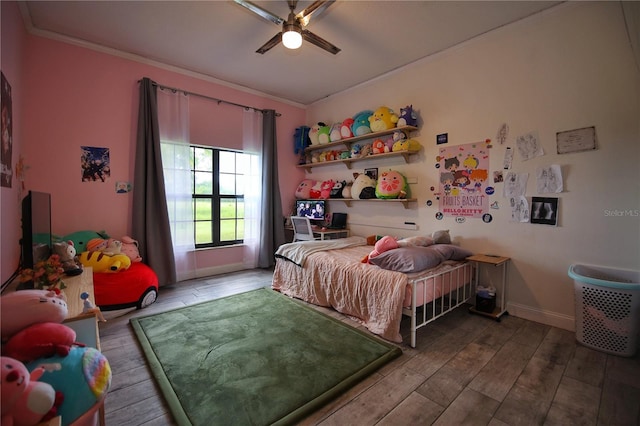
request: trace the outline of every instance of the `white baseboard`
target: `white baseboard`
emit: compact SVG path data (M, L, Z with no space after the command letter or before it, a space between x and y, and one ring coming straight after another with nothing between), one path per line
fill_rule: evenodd
M234 263L220 266L217 266L199 269L196 272L196 278L201 278L209 276L218 275L234 272L240 271L248 269L248 267L242 263Z
M507 310L510 315L548 325L571 331L575 331L575 318L566 315L534 308L524 305L509 303L507 303Z

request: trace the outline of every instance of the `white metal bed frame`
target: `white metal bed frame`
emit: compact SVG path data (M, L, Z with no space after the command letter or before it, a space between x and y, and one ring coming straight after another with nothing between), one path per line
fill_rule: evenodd
M417 330L456 308L468 302L475 294L474 288L475 284L473 277L473 262L466 262L445 271L439 272L426 276L410 280L412 301L410 308L403 308L403 314L411 317L411 347L416 348L416 340ZM441 288L448 289L452 288L453 283L464 283L446 293L442 292L441 296L427 301L427 290L430 289L432 295L436 295L436 277L441 276ZM417 307L417 292L416 290L422 282L422 299L426 302ZM420 313L418 308L422 308ZM427 282L431 279L431 283Z

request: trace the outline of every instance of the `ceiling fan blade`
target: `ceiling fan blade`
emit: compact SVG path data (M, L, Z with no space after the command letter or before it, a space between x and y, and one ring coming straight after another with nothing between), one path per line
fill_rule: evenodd
M321 48L335 55L341 51L341 49L311 32L303 28L302 32L302 36L304 40Z
M275 46L282 41L282 32L280 32L273 37L257 50L256 49L256 53L258 53L263 54L271 49Z
M282 25L285 21L285 20L260 7L253 3L249 1L243 0L233 0L238 4L242 6L266 20L274 23L278 25Z
M312 15L317 17L327 9L336 0L317 0L309 6L297 14L296 17L298 21L304 27L308 24Z

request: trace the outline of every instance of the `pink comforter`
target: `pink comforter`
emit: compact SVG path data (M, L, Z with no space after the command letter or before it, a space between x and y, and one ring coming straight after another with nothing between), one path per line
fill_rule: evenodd
M382 269L376 266L358 262L371 251L372 247L365 245L334 250L318 252L308 256L303 268L285 259L277 259L272 287L282 293L320 306L331 307L340 312L360 319L370 331L394 342L401 342L400 327L403 303L406 297L408 278L406 274Z

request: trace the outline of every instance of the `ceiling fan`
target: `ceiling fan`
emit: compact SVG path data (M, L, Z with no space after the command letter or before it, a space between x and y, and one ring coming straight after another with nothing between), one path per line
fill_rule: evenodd
M249 1L243 0L233 0L238 4L246 8L266 20L282 26L282 31L268 41L255 52L263 54L281 42L286 47L290 49L296 49L300 47L303 39L308 42L317 46L333 54L337 54L341 49L304 28L308 25L311 17L319 15L331 5L335 0L317 0L296 15L294 11L298 1L296 0L287 0L290 11L287 20L281 18Z

